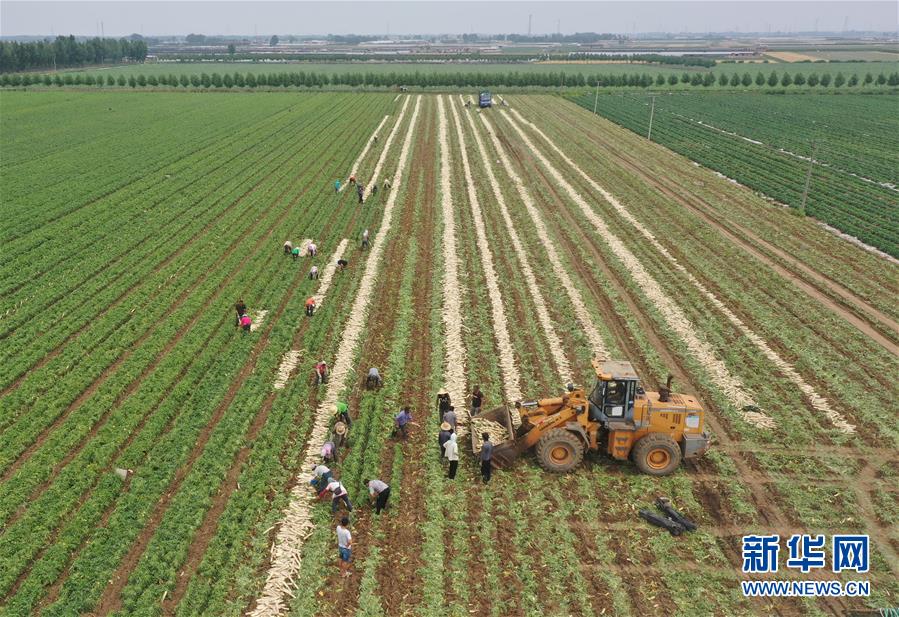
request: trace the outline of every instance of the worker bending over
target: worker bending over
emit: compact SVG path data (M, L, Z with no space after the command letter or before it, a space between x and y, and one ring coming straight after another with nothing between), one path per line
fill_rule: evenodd
M332 472L328 467L322 464L313 467L313 476L309 482L315 489L317 493L324 489L330 482L332 478Z
M370 501L375 501L376 514L380 514L381 511L386 508L390 493L390 486L378 479L374 479L372 480L363 480L363 483L367 485L370 496Z
M317 384L319 385L327 383L328 377L328 367L324 360L322 360L315 365L315 371Z
M239 327L241 324L241 318L247 311L247 307L243 300L239 299L234 306L236 313L236 318L235 327Z
M320 499L324 497L326 493L331 493L332 503L331 507L332 513L336 512L340 502L344 503L348 511L352 511L352 505L349 498L347 489L336 479L332 478L326 487L319 494Z
M287 240L289 241L285 241L283 248L284 250L284 254L286 255L290 255L293 249L293 245L291 241Z
M315 257L317 253L317 248L316 244L312 241L311 240L307 246L307 255L311 257Z
M362 236L361 247L363 250L369 248L369 231L367 228L363 231Z
M294 260L298 259L300 255L300 246L292 247L291 254Z
M316 305L315 298L311 295L306 301L305 305L306 315L309 316L313 316L315 311Z
M317 280L319 277L319 271L317 266L313 265L310 270L308 275L310 280Z
M252 320L247 314L243 314L240 318L240 324L245 334L250 332L252 325Z
M366 389L371 389L376 387L380 388L382 385L382 381L377 368L372 366L367 373L366 384Z

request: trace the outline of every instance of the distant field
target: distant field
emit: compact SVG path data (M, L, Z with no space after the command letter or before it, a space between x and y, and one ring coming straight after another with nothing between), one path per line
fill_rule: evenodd
M801 95L779 96L756 93L690 93L656 96L651 139L794 208L800 206L813 140L818 144L806 207L809 214L894 256L899 256L899 180L899 120L896 95ZM599 97L598 113L644 136L648 131L650 100L646 95L608 95ZM592 111L594 96L587 94L576 100Z
M308 63L302 62L286 63L218 62L184 63L167 62L138 65L124 65L101 69L87 69L75 71L81 73L125 75L199 74L203 72L241 72L266 73L290 71L320 72L332 74L340 74L350 72L408 73L477 72L491 73L526 72L550 72L572 74L580 73L584 75L597 74L645 73L652 75L689 72L738 73L748 72L753 76L758 72L769 73L773 70L807 74L825 72L863 75L867 72L878 73L888 73L899 70L899 61L866 63L848 62L813 63L797 63L786 66L781 63L722 63L711 69L636 63L596 64L562 64L540 63L519 64L499 63L388 63Z

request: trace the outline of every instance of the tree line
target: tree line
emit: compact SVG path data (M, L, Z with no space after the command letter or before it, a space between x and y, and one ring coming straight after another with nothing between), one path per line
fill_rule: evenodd
M80 42L71 36L57 36L54 41L46 40L24 43L12 41L0 41L0 72L4 73L39 69L76 67L108 63L119 63L123 61L141 62L147 57L147 43L142 40L95 38Z
M352 72L332 74L300 71L269 73L218 73L151 75L93 75L89 73L22 74L3 74L0 78L0 86L20 86L39 85L50 86L79 85L98 86L226 88L350 86L355 87L396 87L401 86L424 87L637 87L642 88L672 86L711 87L814 87L899 86L899 72L845 76L841 71L834 76L829 73L778 73L774 70L767 76L759 71L754 77L749 73L691 73L650 75L646 73L596 75L570 74L549 72L439 73Z

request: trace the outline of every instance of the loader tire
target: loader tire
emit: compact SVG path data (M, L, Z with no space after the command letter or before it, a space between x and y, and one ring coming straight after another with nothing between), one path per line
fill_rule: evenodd
M582 440L576 435L566 429L554 429L541 437L536 446L536 452L539 463L545 470L556 473L565 473L575 468L583 461L584 447Z
M639 470L646 474L654 476L662 476L671 474L678 468L682 457L681 449L675 440L667 434L649 434L639 440L633 450L633 458Z

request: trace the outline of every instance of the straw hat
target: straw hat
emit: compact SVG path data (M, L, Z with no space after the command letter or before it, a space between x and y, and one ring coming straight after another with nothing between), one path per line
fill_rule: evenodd
M344 422L337 422L334 426L334 432L338 435L342 435L346 434L347 428Z
M448 391L445 389L441 389L438 391L438 395L443 395L448 394Z
M440 425L440 429L444 431L448 431L452 429L452 427L448 422L444 422Z

